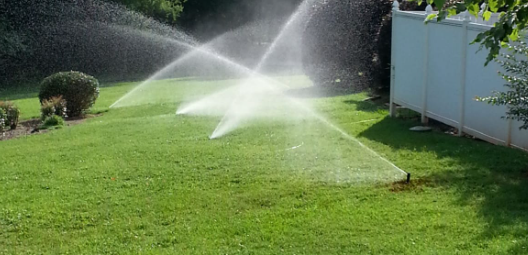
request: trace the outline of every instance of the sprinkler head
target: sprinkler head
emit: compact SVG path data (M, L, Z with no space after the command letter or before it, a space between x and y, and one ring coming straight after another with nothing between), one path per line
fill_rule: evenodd
M407 173L407 178L406 183L409 184L411 179L411 173Z

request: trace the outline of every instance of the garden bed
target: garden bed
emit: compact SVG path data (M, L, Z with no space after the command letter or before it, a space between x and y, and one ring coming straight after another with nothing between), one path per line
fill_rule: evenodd
M23 121L19 123L16 129L9 129L5 131L3 135L0 134L0 141L8 140L13 139L20 137L39 134L47 133L51 129L41 129L40 127L43 122L39 119L31 119L29 120ZM87 115L83 118L69 118L65 120L65 126L72 126L83 123L86 120L90 118L101 116L103 114L98 114L94 115Z

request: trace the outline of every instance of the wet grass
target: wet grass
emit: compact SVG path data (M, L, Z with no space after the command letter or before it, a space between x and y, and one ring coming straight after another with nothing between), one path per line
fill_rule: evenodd
M164 99L167 103L139 104L110 110L101 117L90 119L85 123L40 135L0 142L0 254L278 254L526 254L528 246L528 155L520 151L447 135L439 132L413 133L407 130L417 123L406 120L386 118L386 109L362 100L366 95L340 95L329 97L305 97L334 123L401 168L413 174L413 183L407 185L387 175L396 175L380 160L360 149L358 145L321 125L310 122L294 123L264 123L247 126L222 139L212 141L208 138L219 118L174 116L177 105L189 96L211 91L214 81L200 82L182 81L177 83L166 81L158 84L160 89L143 94ZM102 89L95 111L103 111L136 84L128 83ZM25 119L38 115L38 100L34 98L17 100ZM357 175L357 169L368 169L363 175ZM287 150L302 144L297 150Z

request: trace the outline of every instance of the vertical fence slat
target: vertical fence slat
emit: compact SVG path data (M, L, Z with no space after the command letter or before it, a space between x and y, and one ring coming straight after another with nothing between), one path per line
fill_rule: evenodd
M463 23L462 30L463 28L462 42L462 65L460 85L460 113L458 129L458 136L463 136L464 132L465 116L465 102L466 90L467 68L467 61L468 39L468 26L470 22L470 15L468 11L465 11L463 15Z
M424 59L424 63L425 67L423 86L423 99L422 103L421 122L425 124L428 122L427 115L427 104L428 82L429 76L428 78L429 68L429 34L430 26L426 24L423 25L426 25L425 32L425 42ZM428 5L425 12L425 18L426 18L432 13L433 9L431 5Z
M396 69L394 61L395 61L395 37L397 32L396 30L396 26L395 22L397 15L397 14L400 9L400 5L398 1L399 0L394 0L393 4L392 15L392 30L391 47L391 51L390 82L390 116L392 117L396 117L396 112L394 100L395 86L395 81Z

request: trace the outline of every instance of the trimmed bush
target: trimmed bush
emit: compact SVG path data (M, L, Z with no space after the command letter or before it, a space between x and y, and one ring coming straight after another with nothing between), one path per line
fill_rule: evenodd
M95 102L99 94L99 81L93 77L80 72L70 71L72 72L62 72L54 74L44 79L41 86L39 97L41 103L52 98L61 96L67 102L67 116L74 117L82 116Z
M8 101L0 101L0 107L3 111L5 115L4 123L3 126L8 126L12 129L16 129L19 123L20 111L17 106L13 103Z
M64 125L64 119L61 117L56 115L52 115L52 116L47 117L43 122L42 126L39 128L43 129L47 129L53 127L59 127Z
M42 102L41 109L41 118L43 121L47 118L52 116L55 115L65 118L67 117L67 105L66 100L63 99L62 96L58 96L60 97L53 97L49 99Z

